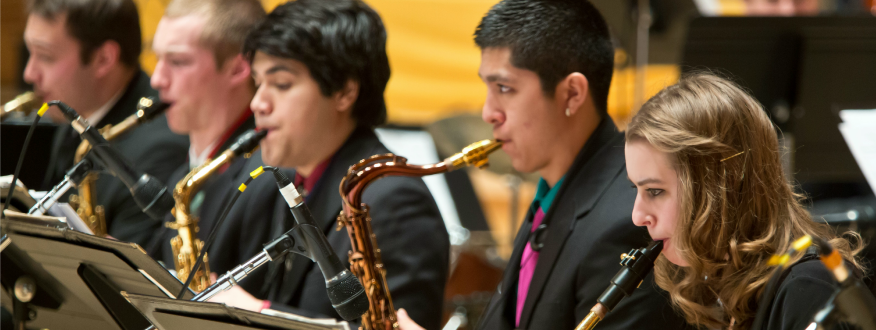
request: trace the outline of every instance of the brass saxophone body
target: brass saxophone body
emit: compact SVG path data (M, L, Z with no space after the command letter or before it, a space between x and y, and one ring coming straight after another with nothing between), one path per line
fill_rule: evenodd
M85 177L77 187L78 195L70 195L70 205L75 208L78 215L90 228L95 236L104 237L107 233L105 211L103 207L95 204L96 198L94 184L98 174L93 172ZM167 106L157 102L151 98L142 97L138 103L137 112L116 125L107 125L99 130L106 141L111 141L143 123L150 120L166 110ZM91 145L87 140L83 140L77 148L74 159L74 164L79 163L91 149Z
M26 116L39 107L39 100L35 96L33 92L26 92L19 95L12 100L4 104L0 113L0 121L5 120L10 115L14 113L21 113Z
M175 203L172 213L177 221L165 223L167 227L178 230L178 235L170 240L174 258L174 263L178 278L183 279L188 277L204 244L196 235L198 231L198 220L197 216L192 215L190 206L192 199L206 180L217 172L226 164L242 154L248 155L257 149L259 141L266 135L266 131L261 132L249 131L241 136L235 144L213 159L189 172L175 187L173 194ZM210 285L208 260L205 254L202 268L198 269L190 285L191 289L196 292L202 291Z
M368 205L361 202L362 193L368 185L380 178L388 176L401 176L418 177L447 172L469 166L483 168L488 165L488 155L501 147L501 142L484 140L470 145L462 151L436 164L426 165L409 165L406 158L390 154L378 155L365 159L350 167L347 174L340 183L339 191L343 200L343 209L338 218L338 231L342 227L346 227L352 247L348 254L351 271L362 283L369 300L369 310L362 317L362 325L366 330L389 329L398 329L397 319L386 280L386 271L381 259L381 252L378 247L376 237L373 233Z

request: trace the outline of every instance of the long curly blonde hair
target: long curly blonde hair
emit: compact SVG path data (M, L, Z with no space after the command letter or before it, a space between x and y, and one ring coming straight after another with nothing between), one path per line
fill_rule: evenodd
M774 268L767 264L769 257L777 252L786 251L793 240L807 234L827 239L845 258L860 266L853 257L860 249L860 236L850 233L856 243L836 236L826 224L814 222L801 203L803 196L795 193L782 168L776 130L759 103L734 83L711 74L700 73L685 77L678 83L665 89L649 100L632 120L625 133L627 140L644 139L657 149L669 154L679 178L680 196L680 217L673 240L680 256L689 263L689 267L676 266L663 257L659 258L655 267L655 278L658 285L670 293L672 304L683 313L689 323L714 328L726 328L741 329L750 329L757 309L757 302Z

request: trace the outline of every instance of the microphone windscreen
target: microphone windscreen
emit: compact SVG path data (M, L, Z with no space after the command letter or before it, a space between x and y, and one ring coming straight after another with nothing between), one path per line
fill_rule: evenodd
M360 317L369 309L369 302L363 287L357 277L348 271L344 271L336 277L326 283L329 298L335 309L344 320L351 321Z
M148 175L144 174L140 178L135 186L131 190L132 195L139 208L151 218L156 220L160 220L164 219L165 215L169 213L175 204L171 193L164 184Z

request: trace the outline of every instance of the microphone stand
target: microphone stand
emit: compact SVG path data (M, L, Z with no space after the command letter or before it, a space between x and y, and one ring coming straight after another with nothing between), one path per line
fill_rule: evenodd
M207 300L220 292L228 290L237 284L241 280L254 271L268 262L276 260L283 257L291 251L309 257L303 245L296 246L293 233L298 231L299 226L295 226L290 230L271 242L265 245L264 249L258 254L244 263L229 271L218 279L216 283L207 288L195 296L192 300L202 302Z
M36 204L28 211L28 215L43 215L52 206L56 203L58 199L62 196L71 188L78 186L94 167L91 161L84 159L75 165L67 172L63 181L56 185Z

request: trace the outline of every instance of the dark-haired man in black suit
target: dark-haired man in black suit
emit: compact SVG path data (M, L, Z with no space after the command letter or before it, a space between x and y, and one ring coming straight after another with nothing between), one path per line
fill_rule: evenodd
M130 0L85 1L45 0L32 0L29 4L29 14L24 39L31 54L24 72L24 80L33 84L35 93L44 101L60 100L71 106L93 126L98 127L116 124L135 113L139 98L158 95L149 85L149 77L140 69L138 60L142 48L138 13L135 3ZM189 141L183 136L172 134L163 115L150 122L143 124L110 142L137 168L166 183L172 171L184 162ZM153 232L161 227L161 221L151 219L141 211L122 182L108 173L102 172L95 183L96 204L105 208L108 234L120 240L145 244ZM55 133L47 175L41 188L46 190L63 180L66 170L74 165L74 154L82 139L69 125L64 124ZM53 107L49 114L66 122Z
M514 168L521 172L538 172L541 177L534 200L514 242L514 249L500 285L482 316L479 329L572 329L584 318L619 268L619 254L647 245L650 240L647 232L633 225L631 215L636 193L627 179L624 157L624 138L607 114L607 98L612 75L614 53L606 23L591 3L578 0L504 0L493 7L482 20L475 33L475 41L482 51L479 75L489 88L482 113L484 121L492 124L494 137L504 142L503 149L510 157ZM686 323L673 311L665 294L660 294L650 275L633 295L625 299L599 323L599 329L677 329ZM402 330L418 329L401 314Z
M336 219L342 207L338 186L348 167L369 156L388 152L373 133L373 127L386 121L386 111L383 95L390 73L385 47L386 33L380 18L365 2L353 0L299 0L281 5L250 33L244 46L244 53L251 61L253 74L258 88L251 104L258 127L269 132L261 143L260 158L264 164L289 168L297 186L304 190L305 200L332 247L345 263L351 244L346 229L336 231ZM414 319L435 329L440 327L444 288L449 267L449 238L435 202L421 178L391 177L376 181L364 191L363 201L370 206L373 228L387 272L387 279L394 305L408 309ZM328 300L323 276L313 262L293 254L284 262L272 263L263 276L252 275L241 284L249 292L236 288L216 296L212 300L252 310L276 309L313 317L339 317ZM245 230L270 224L270 231L250 234L249 241L264 243L290 229L294 221L288 206L278 193L276 183L264 176L250 184L232 211L228 225ZM250 257L258 253L257 249L240 254Z

